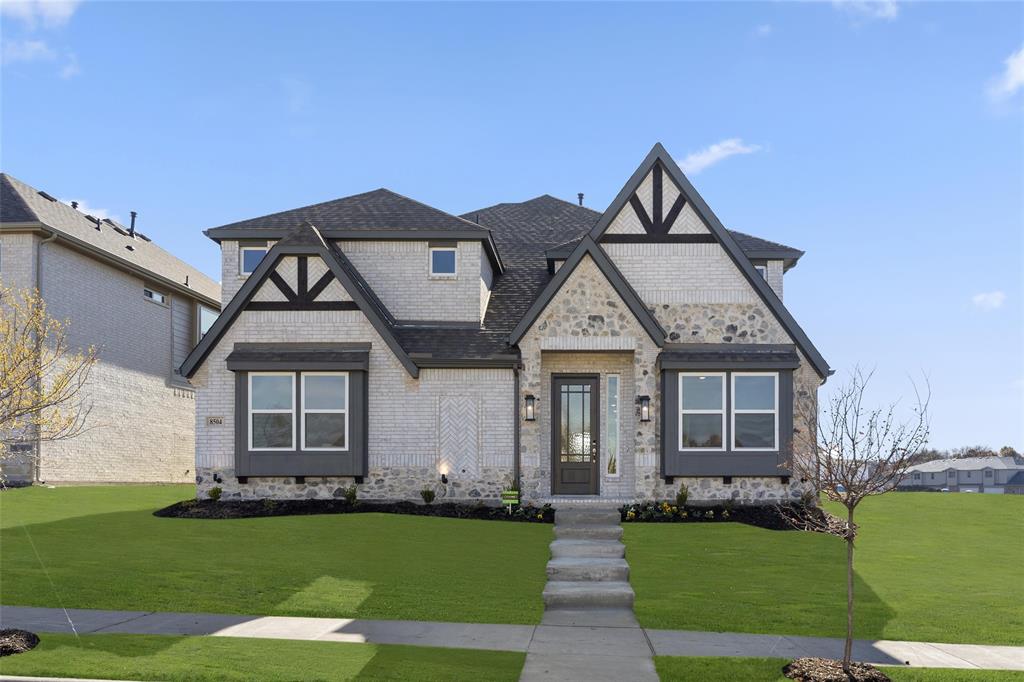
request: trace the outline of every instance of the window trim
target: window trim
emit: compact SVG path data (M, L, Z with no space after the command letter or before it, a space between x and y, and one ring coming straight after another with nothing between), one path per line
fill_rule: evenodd
M779 376L777 372L760 372L730 372L730 401L731 405L730 414L730 451L737 452L776 452L780 449L779 418ZM770 410L758 409L737 409L735 405L735 388L736 378L745 376L772 376L774 384L774 409ZM737 447L736 440L735 418L737 414L774 414L774 434L773 447Z
M616 431L615 438L616 452L614 453L615 463L615 472L609 474L608 470L613 454L608 448L606 455L606 461L604 467L604 476L608 478L619 478L621 474L622 426L623 411L621 397L621 376L617 373L606 374L606 392L605 423L607 432L604 442L609 446L612 439L610 438L612 422L611 415L611 401L614 395L616 408L615 423ZM615 391L611 387L612 379L615 379Z
M458 279L458 246L430 246L428 249L428 270L430 278L435 279ZM434 271L434 267L433 254L439 251L451 251L454 256L454 268L452 273L439 273Z
M348 371L337 372L327 371L299 371L301 387L300 432L301 451L307 452L348 452L350 448L349 421L350 405L350 380ZM346 446L341 448L331 447L306 447L306 414L344 414L345 418L344 441ZM306 380L307 376L345 376L345 409L306 408Z
M167 307L168 303L168 299L167 295L157 289L147 286L143 286L143 295L144 299L156 304ZM155 298L159 296L159 300Z
M296 450L296 415L297 411L296 396L296 372L280 371L259 371L257 372L249 372L247 378L247 414L248 450L254 452L291 452ZM253 431L252 427L254 414L290 414L292 418L291 425L291 447L253 448ZM289 376L291 383L291 408L287 410L283 409L259 409L254 411L252 406L253 398L252 384L254 376Z
M728 410L728 383L726 379L726 372L686 372L680 371L677 388L678 402L678 452L706 453L726 451L727 435L726 427L727 427L726 417ZM722 410L699 410L683 408L683 380L685 376L709 377L716 376L721 378L722 396ZM722 444L720 448L702 447L684 447L683 420L684 414L721 414L722 434Z
M753 266L755 270L760 274L765 281L767 281L768 268L767 264L754 264Z
M238 273L240 277L247 277L255 271L255 267L252 271L246 271L244 265L245 260L244 255L246 251L262 251L265 258L271 247L265 244L261 245L250 244L248 245L240 245L238 251L239 255L238 262Z

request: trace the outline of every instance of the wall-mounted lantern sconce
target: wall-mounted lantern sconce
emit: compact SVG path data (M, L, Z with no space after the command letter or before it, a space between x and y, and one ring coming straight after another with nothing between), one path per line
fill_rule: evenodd
M536 417L536 397L528 393L525 397L525 421L535 421Z
M642 422L648 422L651 420L650 413L650 397L645 395L637 397L637 403L639 404L640 420Z

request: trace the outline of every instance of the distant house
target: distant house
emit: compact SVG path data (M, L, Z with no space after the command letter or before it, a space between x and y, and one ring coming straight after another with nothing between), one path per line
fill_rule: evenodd
M83 394L91 404L86 432L71 440L55 442L20 442L13 445L19 455L17 462L8 462L3 472L11 482L184 482L194 480L195 391L176 369L220 313L220 285L163 249L133 227L86 214L6 174L0 173L0 280L9 288L39 290L52 317L70 320L68 339L73 347L95 346L99 355Z
M962 492L1009 493L1024 494L1024 458L1009 456L981 457L957 459L941 459L923 463L910 468L898 487L900 489L947 489L952 492Z

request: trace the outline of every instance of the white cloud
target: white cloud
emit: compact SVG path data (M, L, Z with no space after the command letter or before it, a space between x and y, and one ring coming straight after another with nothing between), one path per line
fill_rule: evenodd
M80 0L0 0L0 13L11 18L22 22L28 29L33 30L40 25L49 28L62 26L68 23L80 3Z
M1004 59L1005 69L999 76L992 79L989 86L988 93L993 101L1002 101L1011 97L1024 88L1024 47Z
M77 200L78 205L77 210L84 215L90 215L99 219L108 218L112 220L119 221L118 216L103 208L98 208L90 206L88 203L81 200ZM59 199L63 203L70 205L73 200Z
M57 58L56 52L43 40L5 40L2 49L2 61L6 64L20 62L51 61Z
M731 156L742 154L748 154L760 151L761 145L745 145L740 138L730 138L688 155L680 164L681 169L688 175L694 175L711 166Z
M832 0L833 6L837 9L853 15L861 19L879 19L891 21L897 18L899 10L896 0Z
M755 28L755 34L761 37L765 37L769 35L773 32L773 28L771 24L761 24Z
M1006 294L1002 291L997 291L978 293L972 297L972 303L977 307L983 310L994 310L1000 308L1006 300Z

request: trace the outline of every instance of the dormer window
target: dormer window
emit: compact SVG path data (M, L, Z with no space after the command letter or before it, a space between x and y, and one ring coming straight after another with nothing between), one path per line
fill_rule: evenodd
M264 244L262 245L242 246L239 251L239 274L244 276L250 274L255 271L259 264L268 252L268 247Z
M449 247L432 247L429 249L430 269L430 277L435 278L441 278L454 279L457 275L457 248L453 246Z

